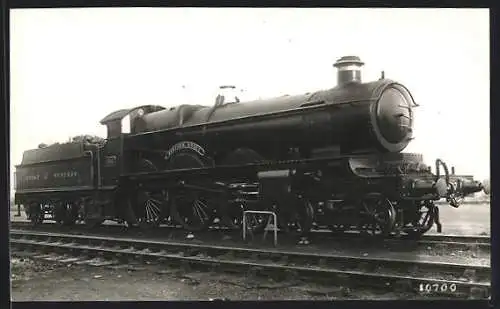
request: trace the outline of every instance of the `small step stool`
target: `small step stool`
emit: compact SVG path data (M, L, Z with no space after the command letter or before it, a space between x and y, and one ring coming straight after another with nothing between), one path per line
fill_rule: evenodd
M252 214L250 215L254 215L261 214L268 215L268 218L266 226L263 237L263 241L266 237L268 232L267 226L268 227L272 220L274 235L274 246L277 246L277 235L278 229L277 216L275 212L269 211L257 211L249 210L243 212L243 240L246 240L247 224L247 215Z

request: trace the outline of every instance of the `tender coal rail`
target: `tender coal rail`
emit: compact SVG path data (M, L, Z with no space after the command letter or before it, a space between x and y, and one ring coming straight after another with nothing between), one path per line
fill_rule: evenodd
M478 292L486 297L490 296L490 283L491 271L490 266L439 262L421 259L417 256L412 260L367 257L292 251L206 245L116 237L66 234L17 230L11 230L11 245L14 253L29 249L37 251L100 257L111 260L132 259L187 266L191 268L199 267L226 271L249 272L261 275L277 277L286 280L303 279L325 284L344 285L355 287L367 287L375 289L414 291L418 293L442 294L448 296L467 297Z

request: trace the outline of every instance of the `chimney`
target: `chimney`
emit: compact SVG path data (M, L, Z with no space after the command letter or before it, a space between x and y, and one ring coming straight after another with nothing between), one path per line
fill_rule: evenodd
M361 68L364 64L359 57L355 56L344 56L337 60L337 62L333 65L337 70L337 85L339 86L354 82L361 83Z
M216 105L218 105L230 103L236 103L240 102L239 98L237 96L237 91L235 86L233 85L224 85L219 87L219 91L216 100Z

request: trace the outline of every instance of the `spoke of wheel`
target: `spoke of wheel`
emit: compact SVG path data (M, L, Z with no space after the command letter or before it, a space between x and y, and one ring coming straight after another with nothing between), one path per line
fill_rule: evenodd
M150 200L148 200L147 206L146 210L147 208L147 214L148 212L147 219L148 223L152 221L153 221L154 217L153 218L153 213Z
M155 204L159 204L160 202L159 200L154 198L150 196L148 200L152 203Z
M202 224L204 223L204 218L202 213L202 209L200 205L197 202L196 204L196 210L198 219L201 225Z
M148 205L150 209L152 215L154 215L157 217L158 217L161 211L159 206L157 205L161 203L160 201L154 199L150 199L149 201L148 199Z
M208 206L202 201L198 199L197 201L196 199L196 202L200 212L203 212L204 218L208 218L208 215L206 211L204 210L207 209L208 211Z
M148 216L148 220L152 221L154 220L154 216L155 214L153 209L153 205L150 199L149 201L148 199L147 204Z
M155 208L156 208L157 211L161 210L159 209L161 208L157 205L161 205L161 201L157 199L150 197L149 200L151 206Z
M201 225L203 225L207 219L207 215L202 205L204 205L198 198L194 203L199 221Z
M149 210L149 206L148 201L149 203L148 199L146 202L146 206L145 208L146 212L146 216L145 221L148 222L149 222L150 214Z
M371 212L369 208L367 203L366 202L362 202L363 204L363 208L365 209L365 213L368 215L369 214L371 214Z
M198 204L198 200L195 200L193 204L194 207L193 207L195 211L195 214L198 218L200 222L200 223L204 223L203 222L200 206Z
M193 205L192 209L193 207L193 213L192 213L194 217L198 217L199 219L200 215L199 212L197 208L196 202L194 200L192 207Z

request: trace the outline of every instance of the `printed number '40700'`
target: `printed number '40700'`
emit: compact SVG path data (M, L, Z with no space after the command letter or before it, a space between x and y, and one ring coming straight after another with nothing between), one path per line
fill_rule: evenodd
M453 293L457 291L457 285L454 283L448 284L450 283L420 283L419 286L419 292L424 293Z

